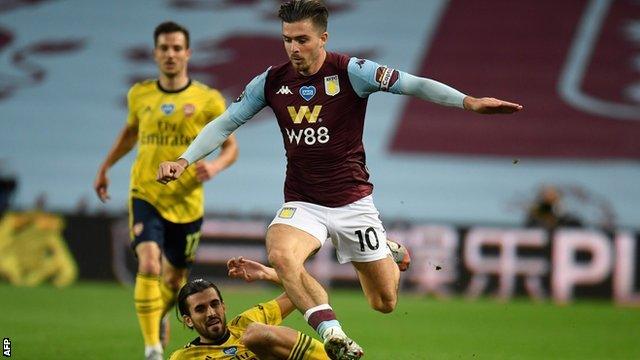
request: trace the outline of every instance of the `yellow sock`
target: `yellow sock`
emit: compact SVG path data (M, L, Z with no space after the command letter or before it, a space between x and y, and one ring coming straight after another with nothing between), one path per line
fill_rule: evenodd
M186 282L186 278L183 278L178 289L178 290L174 290L168 286L164 281L160 281L160 289L163 308L162 316L164 316L175 304L177 296L178 291Z
M325 351L322 343L317 340L310 337L298 331L298 337L296 342L287 360L325 360L329 359Z
M169 286L168 287L164 281L160 281L160 290L163 310L162 311L162 315L166 314L171 308L175 304L176 294Z
M144 340L145 345L150 346L160 344L159 333L159 325L162 315L163 305L161 297L160 284L160 280L159 276L149 275L145 275L137 273L134 292L135 307L140 327Z

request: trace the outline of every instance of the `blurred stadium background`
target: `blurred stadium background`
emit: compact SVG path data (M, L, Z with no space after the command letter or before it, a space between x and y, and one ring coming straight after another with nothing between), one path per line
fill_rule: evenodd
M369 310L350 267L337 265L328 245L309 264L310 269L325 285L340 289L334 298L339 314L362 340L369 359L521 359L639 359L640 291L640 164L640 4L637 0L487 1L457 0L326 0L331 10L328 49L371 59L411 73L443 81L471 95L499 97L525 104L525 112L511 117L484 117L392 95L373 95L368 108L365 142L376 202L390 235L413 249L413 266L403 277L399 309L387 317ZM242 0L64 1L0 0L0 209L0 336L11 343L12 357L25 359L136 358L142 347L130 298L135 263L128 248L126 202L131 153L110 171L112 201L101 205L91 190L96 170L126 118L125 91L135 81L155 76L156 69L151 57L153 27L168 18L186 25L191 31L193 55L189 68L193 78L220 89L230 102L253 76L285 60L275 11L279 1ZM281 203L285 163L281 137L270 111L266 111L237 131L241 156L234 166L206 185L207 215L193 273L221 283L232 313L275 294L274 289L237 284L224 278L224 260L237 254L265 261L263 238L265 227ZM194 337L175 322L170 351ZM307 329L296 314L289 324Z

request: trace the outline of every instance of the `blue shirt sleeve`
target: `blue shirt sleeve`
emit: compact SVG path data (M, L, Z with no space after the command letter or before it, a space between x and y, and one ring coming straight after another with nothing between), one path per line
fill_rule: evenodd
M227 111L232 120L239 126L245 123L267 105L264 93L266 79L269 69L265 72L257 76L246 86L244 91L240 95L229 107Z
M241 94L229 107L225 112L209 123L203 128L187 149L180 157L186 160L190 164L208 155L220 146L237 128L245 123L266 106L266 102L264 94L264 89L269 68L268 70L257 76L249 83Z
M401 72L379 64L370 60L364 59L359 59L354 57L350 59L347 67L349 78L353 88L358 95L363 98L377 91L386 91L398 94L402 94L398 83ZM394 76L396 81L392 83Z
M442 105L463 108L463 100L466 95L455 89L449 86L434 80L415 76L405 72L396 70L369 60L363 59L351 58L347 67L350 81L353 88L357 95L364 98L373 93L379 91L387 91L395 94L410 95Z

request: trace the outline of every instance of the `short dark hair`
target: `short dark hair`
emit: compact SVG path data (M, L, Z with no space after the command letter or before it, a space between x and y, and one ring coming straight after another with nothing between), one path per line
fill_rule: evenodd
M154 47L157 46L157 41L160 34L172 33L177 32L181 32L184 34L186 41L186 48L188 49L190 45L190 40L189 31L183 26L171 21L167 21L160 24L155 28L154 33Z
M308 19L311 19L314 25L323 32L327 30L328 18L329 14L327 8L321 0L292 0L281 4L278 14L278 16L283 22L290 23L296 22Z
M186 315L190 315L189 308L186 300L188 296L197 293L201 292L209 288L213 288L216 292L221 302L223 301L221 294L217 286L209 281L202 279L196 279L189 282L182 287L179 292L177 298L179 314L183 316Z

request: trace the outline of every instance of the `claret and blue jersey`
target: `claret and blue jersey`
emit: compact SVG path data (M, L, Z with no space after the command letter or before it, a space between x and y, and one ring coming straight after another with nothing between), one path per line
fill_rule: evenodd
M386 91L398 94L409 94L445 105L462 107L463 94L445 85L429 79L421 78L364 59L352 58L342 54L327 52L325 60L318 72L310 76L304 76L297 72L290 62L272 67L256 77L246 86L245 90L223 115L206 127L182 157L191 163L215 149L227 136L267 106L271 107L277 119L283 138L287 159L287 169L284 192L286 201L302 201L330 207L340 207L354 202L372 193L373 186L369 181L362 138L368 95L378 91Z

